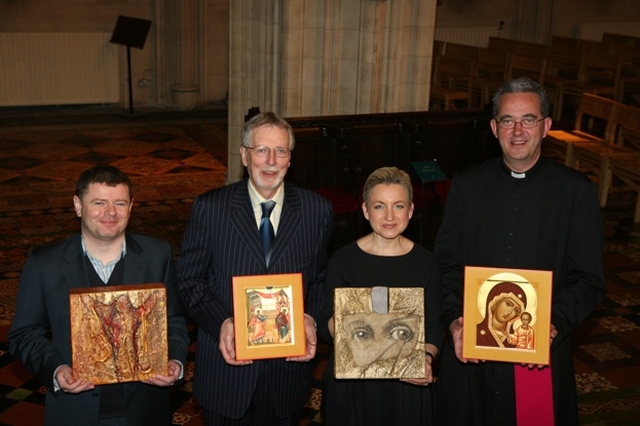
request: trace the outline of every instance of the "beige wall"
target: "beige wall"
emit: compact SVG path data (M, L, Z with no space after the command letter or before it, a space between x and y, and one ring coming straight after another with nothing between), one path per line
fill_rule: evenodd
M150 87L139 87L134 84L134 100L139 105L177 106L171 88L178 80L181 56L177 44L176 0L0 0L0 32L112 32L119 14L153 20L153 24L144 49L132 49L132 71L134 83L144 77L151 79ZM504 28L501 33L505 37L542 42L548 41L551 34L574 36L578 23L591 22L640 22L640 8L637 0L437 0L435 28L497 25L504 20ZM226 102L229 84L229 0L191 0L197 20L189 27L196 27L197 44L192 72L199 106ZM126 50L123 46L121 60L122 102L126 101ZM302 35L318 33L314 20L307 19ZM305 113L315 110L317 105L305 105ZM306 80L302 92L314 88Z
M229 123L229 159L228 179L233 182L243 176L238 153L244 116L250 107L257 106L264 111L276 111L287 117L428 110L431 62L433 41L435 0L404 0L382 1L352 0L247 0L231 4L231 27Z
M640 8L637 0L508 0L438 0L435 28L477 26L498 26L501 20L505 22L501 36L530 41L547 42L552 34L573 37L576 32L576 26L581 23L602 22L640 22Z
M133 97L135 105L151 105L174 106L171 87L177 80L177 64L178 58L176 42L175 0L0 0L0 32L85 32L112 33L119 15L152 20L152 25L143 49L131 48ZM228 0L194 0L198 31L197 61L198 105L204 105L226 102L228 86ZM123 104L127 98L126 87L126 49L123 45L121 57L122 87L121 100ZM144 77L151 80L151 86L138 88L137 81Z

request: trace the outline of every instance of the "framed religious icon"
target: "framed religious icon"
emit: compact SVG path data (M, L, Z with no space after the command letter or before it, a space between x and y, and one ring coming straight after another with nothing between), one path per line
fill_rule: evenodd
M508 269L465 266L463 349L463 356L470 359L490 360L507 362L545 365L549 364L549 348L552 283L552 272L540 270Z
M304 309L302 285L302 273L281 274L246 276L233 276L234 329L235 333L236 355L236 360L248 360L302 356L306 353L304 325Z
M71 342L73 373L75 377L84 377L95 385L145 380L158 374L167 375L168 352L166 290L162 283L96 287L72 289L70 295Z
M369 288L336 288L334 294L334 343L335 377L339 379L357 379L380 378L389 379L425 377L425 362L424 293L423 288L406 288L373 287Z

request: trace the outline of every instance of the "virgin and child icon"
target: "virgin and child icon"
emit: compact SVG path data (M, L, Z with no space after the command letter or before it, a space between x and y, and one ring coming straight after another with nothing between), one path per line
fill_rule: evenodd
M463 353L465 357L472 359L487 359L517 362L528 362L534 359L543 361L535 363L546 364L548 355L548 345L536 345L536 337L549 334L550 318L550 299L552 283L551 271L519 270L500 270L496 268L488 268L466 267L465 272L465 324L469 324L463 331L464 336ZM501 354L496 349L503 349L509 351ZM517 355L518 351L525 355Z
M526 291L524 290L531 285L525 281L501 281L495 282L487 280L486 285L490 288L487 294L481 289L478 295L478 306L484 314L484 318L477 326L477 344L481 346L503 347L523 349L533 349L533 342L534 334L532 320L537 302L535 291L531 288Z

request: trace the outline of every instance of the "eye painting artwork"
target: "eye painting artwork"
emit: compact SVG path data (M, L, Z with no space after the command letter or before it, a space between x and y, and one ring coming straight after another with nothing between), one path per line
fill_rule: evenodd
M336 378L408 378L424 376L424 297L422 288L396 288L376 287L377 291L367 288L336 288L335 299L335 324L336 328L335 349Z

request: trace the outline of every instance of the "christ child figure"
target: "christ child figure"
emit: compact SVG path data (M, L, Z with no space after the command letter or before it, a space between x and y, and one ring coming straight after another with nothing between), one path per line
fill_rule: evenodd
M532 319L532 315L526 311L521 314L520 319L522 324L515 330L514 334L511 335L509 339L512 344L515 344L516 349L523 349L534 350L534 332L530 325Z

